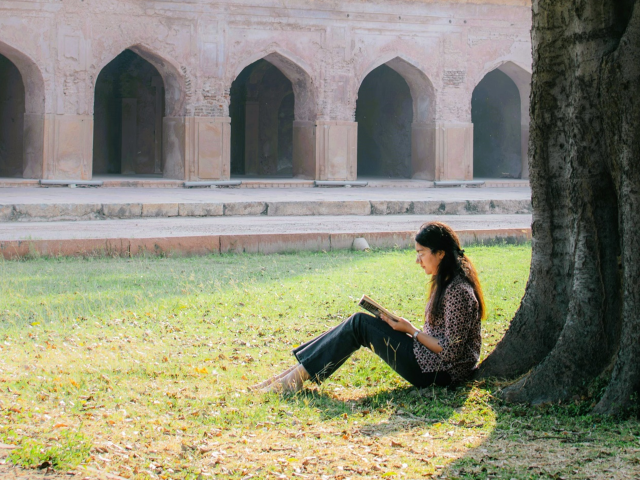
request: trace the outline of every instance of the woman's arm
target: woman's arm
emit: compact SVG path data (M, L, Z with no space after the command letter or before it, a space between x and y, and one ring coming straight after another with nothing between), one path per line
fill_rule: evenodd
M441 352L443 349L439 342L439 340L434 337L429 335L424 332L418 330L417 336L415 337L420 343L433 352L437 354Z
M411 322L404 318L402 318L398 321L394 321L383 314L379 317L395 330L406 333L414 338L431 351L435 353L439 353L444 349L436 338L426 334L411 324Z

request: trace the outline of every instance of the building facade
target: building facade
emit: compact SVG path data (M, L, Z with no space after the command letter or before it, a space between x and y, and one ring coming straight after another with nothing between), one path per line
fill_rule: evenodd
M223 180L233 176L284 176L323 180L351 180L365 176L435 180L468 179L481 175L526 178L531 68L531 0L407 0L401 1L251 0L3 0L0 4L0 177L87 180L103 174L146 174L186 180Z

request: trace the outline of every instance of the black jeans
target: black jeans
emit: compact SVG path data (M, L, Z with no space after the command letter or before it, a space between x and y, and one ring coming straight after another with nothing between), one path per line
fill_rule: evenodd
M396 331L379 318L363 313L356 313L339 325L293 350L294 355L307 371L314 382L320 383L332 374L356 351L363 346L368 347L390 366L394 370L410 383L420 388L432 385L445 386L451 384L451 376L446 372L423 372L416 360L413 350L413 339L405 333Z

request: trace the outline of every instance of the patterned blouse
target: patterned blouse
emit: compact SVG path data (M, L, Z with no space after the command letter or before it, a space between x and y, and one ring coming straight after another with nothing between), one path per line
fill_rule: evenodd
M447 371L452 378L453 382L460 382L469 378L479 359L481 346L481 320L479 314L479 304L472 287L460 274L446 287L441 310L434 318L433 326L431 326L429 308L432 300L427 304L423 332L437 339L443 350L436 354L415 339L413 348L416 359L423 372Z

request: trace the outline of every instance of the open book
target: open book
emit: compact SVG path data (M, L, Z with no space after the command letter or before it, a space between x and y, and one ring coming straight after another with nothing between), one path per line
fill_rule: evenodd
M383 307L372 299L366 295L363 295L358 304L360 306L374 315L379 317L382 312L388 317L394 321L398 321L400 317L392 313L388 310Z

